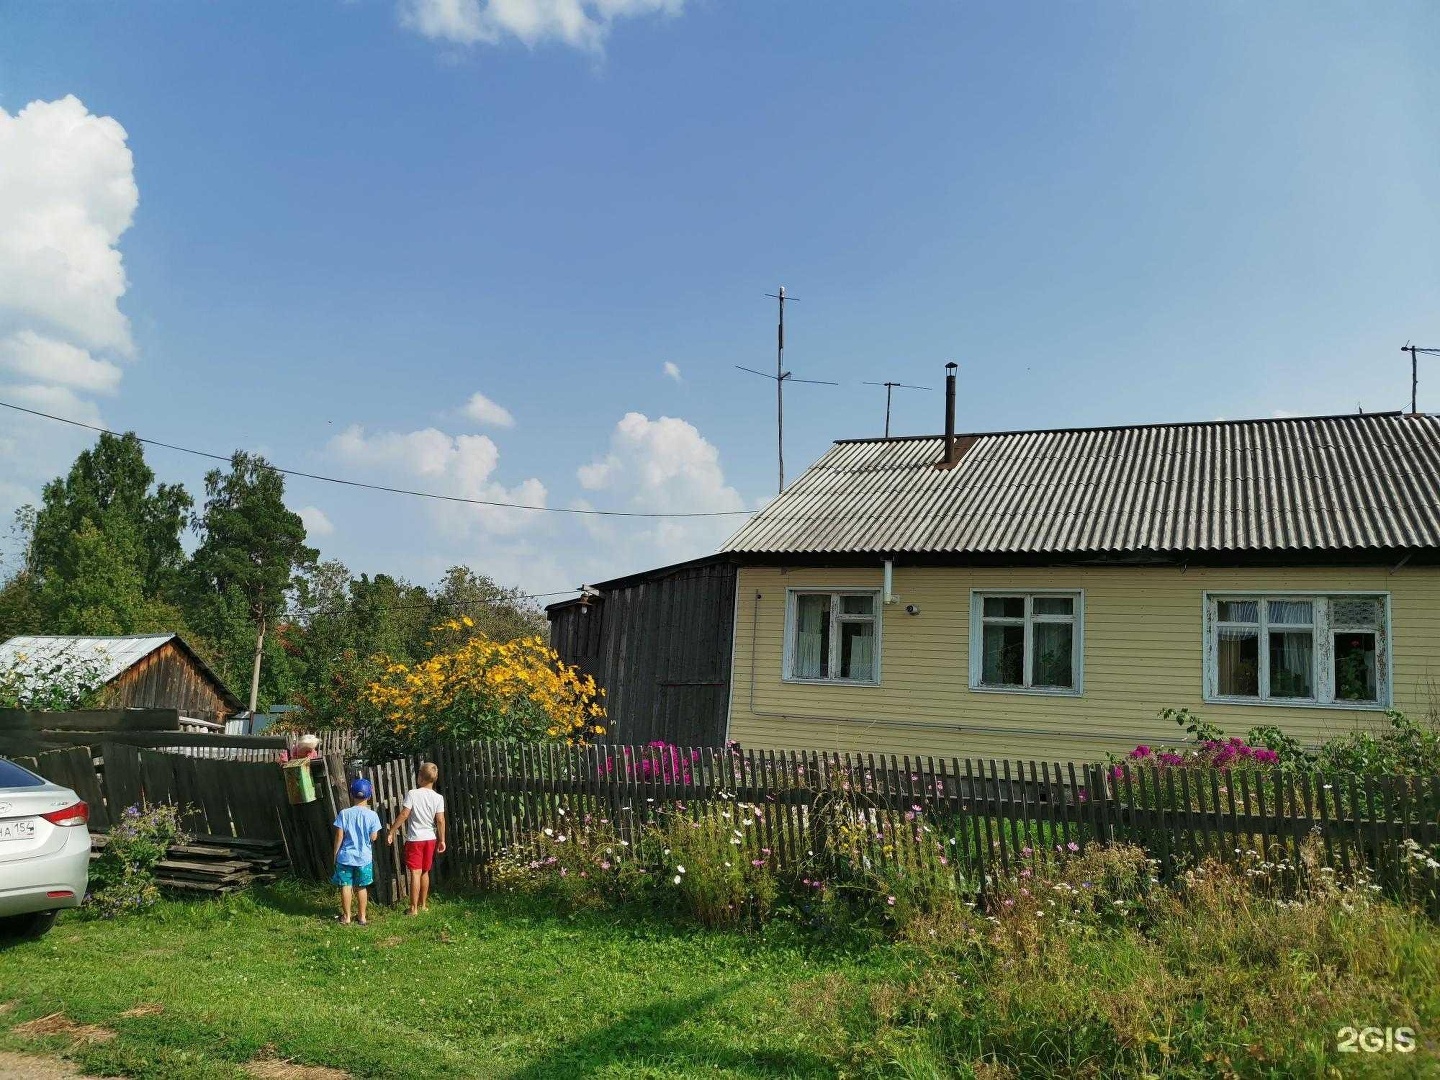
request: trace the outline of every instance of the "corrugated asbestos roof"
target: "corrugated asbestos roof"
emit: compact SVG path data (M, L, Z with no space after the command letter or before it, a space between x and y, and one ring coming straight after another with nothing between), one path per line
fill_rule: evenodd
M939 469L943 436L837 442L815 465L728 540L721 550L741 554L859 553L1036 554L1309 551L1440 547L1440 418L1388 414L979 434L953 469Z
M97 662L104 682L111 681L142 659L174 638L174 634L157 635L107 636L72 636L26 635L13 637L0 645L0 671L8 670L23 658L27 666L64 658Z

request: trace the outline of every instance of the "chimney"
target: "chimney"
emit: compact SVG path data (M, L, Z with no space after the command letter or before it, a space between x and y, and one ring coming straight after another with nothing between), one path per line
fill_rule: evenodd
M962 447L956 437L955 427L957 363L951 362L946 364L945 399L945 433L941 459L937 463L937 467L948 469L955 465L966 447Z

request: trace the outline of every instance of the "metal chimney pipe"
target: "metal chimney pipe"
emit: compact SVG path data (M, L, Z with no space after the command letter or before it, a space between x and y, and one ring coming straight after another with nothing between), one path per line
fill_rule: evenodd
M952 361L946 364L945 399L945 428L942 458L938 464L942 467L950 467L958 460L955 435L956 391L958 365Z

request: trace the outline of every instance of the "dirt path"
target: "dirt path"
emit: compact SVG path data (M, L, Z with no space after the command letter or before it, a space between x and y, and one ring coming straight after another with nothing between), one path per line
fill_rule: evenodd
M99 1080L76 1071L71 1065L60 1059L0 1051L0 1078L7 1080Z

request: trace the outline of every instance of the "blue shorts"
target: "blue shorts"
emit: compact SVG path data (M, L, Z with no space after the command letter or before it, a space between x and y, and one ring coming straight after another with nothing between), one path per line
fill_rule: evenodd
M373 868L373 863L360 866L337 865L331 879L332 884L343 887L347 886L363 888L371 885L374 879Z

